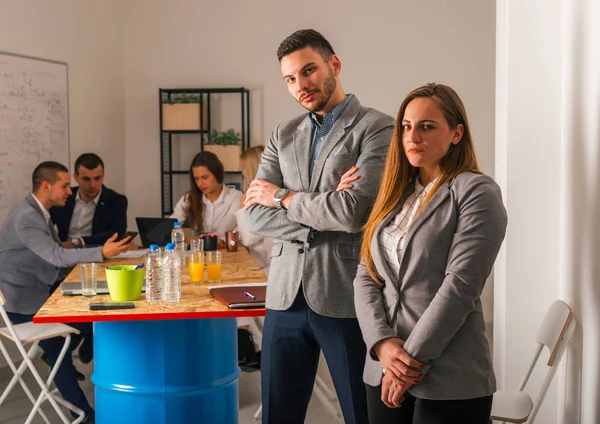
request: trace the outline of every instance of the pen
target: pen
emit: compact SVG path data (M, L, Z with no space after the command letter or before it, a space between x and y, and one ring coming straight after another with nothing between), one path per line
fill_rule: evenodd
M244 295L253 298L251 299L256 299L254 298L256 297L251 294L247 292L244 292Z

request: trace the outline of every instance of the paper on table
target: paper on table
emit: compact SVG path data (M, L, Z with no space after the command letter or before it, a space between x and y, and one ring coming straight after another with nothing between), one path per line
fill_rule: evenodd
M146 248L145 249L129 250L123 252L111 258L116 259L129 259L140 258L147 255L150 249Z

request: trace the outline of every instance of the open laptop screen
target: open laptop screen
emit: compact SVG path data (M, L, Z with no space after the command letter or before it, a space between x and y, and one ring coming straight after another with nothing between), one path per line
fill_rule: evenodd
M157 244L162 247L171 241L171 232L174 226L174 223L178 221L173 218L160 218L140 217L136 217L136 220L143 247L148 248L152 244Z

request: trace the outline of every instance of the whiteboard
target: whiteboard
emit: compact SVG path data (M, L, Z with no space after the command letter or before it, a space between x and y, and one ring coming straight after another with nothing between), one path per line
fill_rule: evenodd
M68 81L68 67L64 63L0 52L0 223L4 221L11 209L31 191L31 175L36 166L43 161L52 160L69 166Z

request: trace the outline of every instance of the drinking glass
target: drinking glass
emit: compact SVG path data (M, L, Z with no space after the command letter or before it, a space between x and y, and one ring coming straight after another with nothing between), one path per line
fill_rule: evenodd
M82 289L82 296L85 298L94 298L97 294L97 263L81 263L80 266L81 279Z
M205 261L207 268L207 278L210 283L216 283L221 280L222 270L222 253L219 251L209 251L205 253Z
M204 254L199 252L190 252L189 257L189 266L190 282L204 282Z

